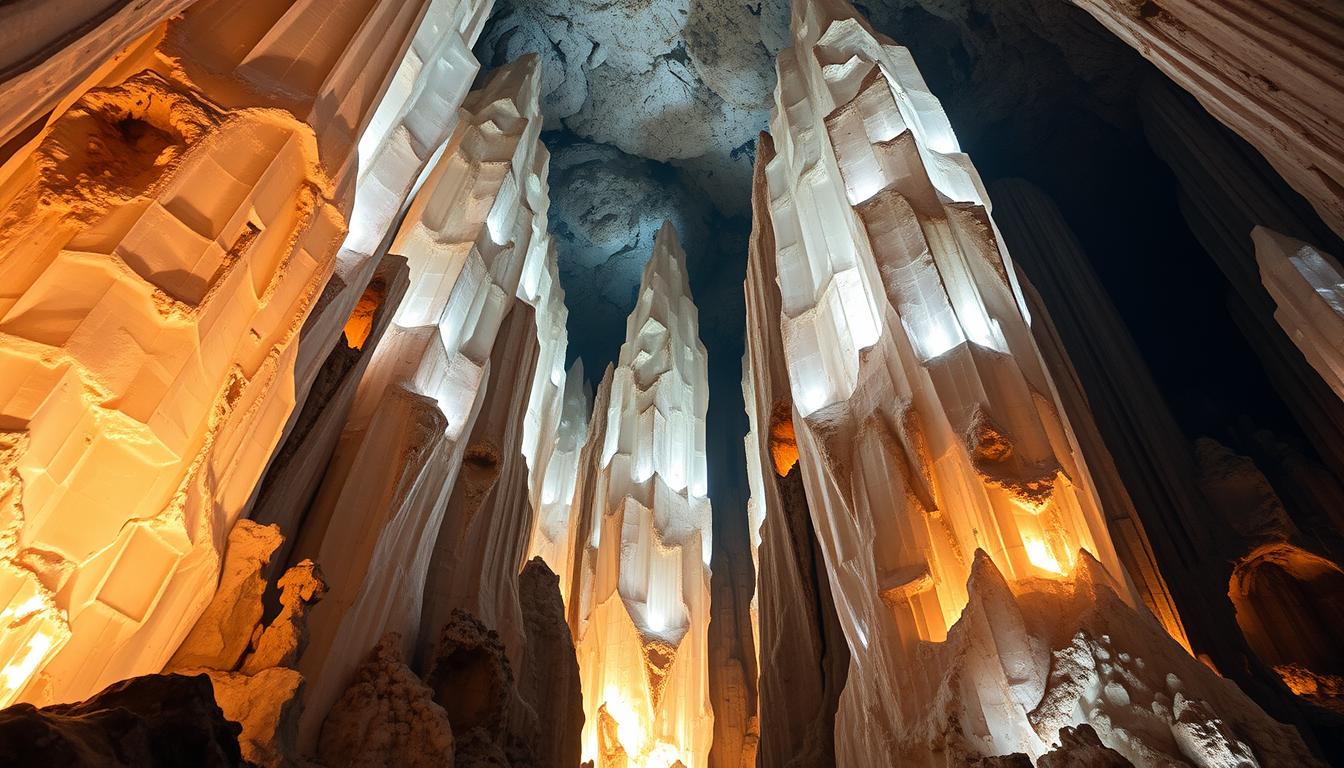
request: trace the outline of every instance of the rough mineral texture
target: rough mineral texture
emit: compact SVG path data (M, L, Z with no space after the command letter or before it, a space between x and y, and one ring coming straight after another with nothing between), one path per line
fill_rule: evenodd
M253 632L252 649L241 665L241 671L247 674L255 674L272 667L294 667L307 645L307 616L313 605L322 599L326 591L326 585L320 569L311 560L305 560L286 571L279 581L281 610L266 628L257 627Z
M225 552L220 582L210 603L165 667L167 671L201 667L223 670L235 670L249 647L254 630L262 619L264 607L262 600L267 584L262 574L282 539L277 526L260 526L249 520L240 520L231 531Z
M238 739L243 758L247 763L268 768L286 768L299 765L297 745L298 716L301 709L303 678L296 670L273 666L253 673L205 671L213 685L215 700L227 719L242 726Z
M1279 307L1273 315L1297 347L1335 393L1344 400L1344 271L1336 258L1307 243L1258 226L1252 233L1263 283Z
M759 670L760 764L800 768L819 768L835 764L835 716L849 664L849 654L840 626L805 495L792 416L788 375L779 334L763 331L749 335L742 385L751 428L745 442L751 497L748 507L752 545L758 576L753 612ZM779 316L780 299L776 279L775 242L765 184L765 169L776 154L768 133L759 139L753 198L753 227L746 285L748 322L753 329L764 329Z
M535 764L539 768L568 768L579 764L581 755L581 733L584 716L578 664L560 596L559 580L540 558L532 558L519 576L519 596L527 643L524 664L517 681L519 695L536 713L540 731L532 747Z
M1338 149L1344 144L1344 128L1335 117L1344 110L1344 86L1337 65L1344 51L1344 9L1333 3L1303 5L1293 0L1262 2L1235 0L1072 0L1160 68L1171 80L1197 97L1204 108L1258 149L1282 176L1313 205L1323 220L1344 237L1344 157Z
M776 153L764 172L781 300L778 318L753 316L752 334L777 334L786 360L796 455L852 661L836 722L837 762L847 765L944 765L1015 753L1041 757L1062 727L1090 724L1104 744L1138 765L1163 765L1182 759L1201 764L1235 764L1253 752L1264 762L1312 760L1301 740L1196 659L1144 612L1123 571L1082 454L1031 334L1024 300L992 219L984 188L906 50L875 34L843 0L794 2L794 48L781 54L772 132ZM791 460L786 431L772 428L772 459Z
M401 639L390 633L375 647L367 660L358 668L354 681L332 708L324 723L317 755L326 766L350 766L354 768L380 768L384 766L405 766L409 768L451 768L454 764L454 734L446 710L433 700L433 692L405 664L400 651Z
M241 768L244 764L238 742L240 726L228 720L216 704L210 679L204 675L187 676L171 674L146 676L118 682L84 702L37 708L25 702L0 711L0 764L38 768L171 768L188 765L204 768Z

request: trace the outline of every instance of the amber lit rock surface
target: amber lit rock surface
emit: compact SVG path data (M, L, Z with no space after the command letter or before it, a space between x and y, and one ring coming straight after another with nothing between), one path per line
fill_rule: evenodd
M1102 743L1140 766L1180 760L1233 765L1254 752L1267 762L1312 760L1300 738L1193 657L1144 610L1122 567L1084 459L1033 338L1021 290L1000 241L982 184L906 50L875 34L843 0L794 3L794 48L781 54L772 135L776 153L765 169L781 304L777 318L752 316L753 322L778 325L788 372L798 459L851 660L836 723L837 760L843 765L943 765L1019 753L1035 758L1046 753L1060 728L1091 724Z

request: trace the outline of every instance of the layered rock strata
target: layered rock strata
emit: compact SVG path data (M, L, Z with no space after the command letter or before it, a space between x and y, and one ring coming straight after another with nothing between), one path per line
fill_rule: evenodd
M1207 111L1255 147L1290 185L1311 202L1322 219L1344 237L1344 154L1344 128L1336 118L1344 109L1344 81L1339 74L1344 58L1344 11L1337 4L1276 0L1072 0L1197 98Z

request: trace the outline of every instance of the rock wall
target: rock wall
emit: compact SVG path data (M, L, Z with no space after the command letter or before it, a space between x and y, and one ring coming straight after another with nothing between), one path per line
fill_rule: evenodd
M4 545L6 611L26 618L24 631L6 634L0 654L15 665L0 701L80 699L114 681L160 668L211 597L225 535L239 519L294 406L299 331L332 270L349 200L336 175L354 148L325 138L334 121L362 123L367 102L328 104L324 95L385 76L341 69L362 40L335 35L323 59L274 39L257 44L258 30L211 24L221 5L204 2L163 31L155 46L138 49L43 131L33 152L6 165L5 240L0 246L0 271L13 290L0 308L5 380L30 382L5 398L6 528L18 534ZM286 66L303 67L311 78L306 91L276 78ZM250 68L232 55L251 46L279 71ZM284 22L295 30L314 23L315 14L296 8ZM350 8L355 20L387 10L385 4Z

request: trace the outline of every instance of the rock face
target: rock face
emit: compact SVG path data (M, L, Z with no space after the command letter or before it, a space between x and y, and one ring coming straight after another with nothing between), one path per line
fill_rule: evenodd
M532 558L519 576L519 594L527 645L524 665L517 678L518 695L534 710L539 731L532 744L533 763L540 768L567 768L579 765L582 751L581 735L584 715L578 663L560 595L560 580L540 558Z
M204 768L227 768L244 766L238 743L239 725L228 721L215 702L210 679L203 675L187 676L170 674L145 676L116 683L85 702L37 708L21 703L0 711L0 764L44 768L168 768L187 764Z
M165 667L169 671L200 667L227 670L236 668L248 650L254 630L261 623L264 607L262 599L267 585L262 574L282 539L276 526L261 526L249 520L240 520L230 532L220 582L210 603Z
M1301 353L1274 318L1275 303L1262 281L1251 233L1259 225L1330 251L1344 251L1344 241L1313 217L1309 208L1257 153L1237 140L1202 111L1190 96L1160 79L1150 79L1139 94L1144 131L1154 150L1171 169L1179 185L1181 209L1193 233L1231 285L1230 314L1262 364L1274 388L1324 463L1339 477L1344 477L1344 404Z
M772 59L787 39L787 18L782 7L711 0L704 2L558 2L554 0L516 0L501 4L482 41L481 56L488 63L499 64L528 52L542 56L547 74L542 90L548 131L563 127L596 143L612 145L629 154L658 161L672 161L690 170L696 187L707 192L725 211L745 208L751 161L747 148L764 125L773 84Z
M1059 210L1045 193L1027 181L1013 179L989 185L996 207L995 219L1012 251L1036 341L1094 479L1110 533L1126 571L1146 605L1178 643L1190 645L1176 601L1163 573L1173 574L1184 559L1171 538L1173 529L1183 538L1212 537L1200 521L1209 513L1194 483L1194 470L1189 446L1162 399L1138 351ZM1186 595L1196 594L1193 575L1178 580ZM1203 595L1184 605L1193 614L1199 614ZM1154 544L1146 532L1149 525L1161 535ZM1157 550L1167 557L1166 568L1160 568Z
M579 535L583 547L579 589L571 594L572 625L577 639L586 715L583 756L599 765L664 765L679 760L688 768L705 767L713 730L708 687L709 562L712 548L711 511L706 493L705 426L708 392L705 348L698 338L698 315L690 296L681 249L670 224L661 229L644 275L636 308L628 320L619 365L605 377L597 398L606 418L593 421L586 473Z
M1330 117L1344 111L1344 87L1336 70L1344 37L1344 11L1331 4L1315 7L1308 17L1296 2L1246 3L1211 0L1167 0L1163 2L1136 2L1132 0L1073 0L1146 57L1176 83L1194 95L1209 112L1259 150L1285 180L1312 203L1320 215L1337 233L1344 236L1344 159L1338 149L1344 142L1344 129ZM1275 30L1269 38L1262 36L1267 29Z
M114 680L160 668L210 599L226 534L246 512L257 481L331 345L309 339L334 339L369 280L352 285L347 308L323 295L329 278L347 265L338 255L347 217L357 206L358 137L371 122L426 3L358 2L333 10L301 4L274 13L267 3L202 0L114 62L70 59L122 45L180 5L106 3L99 13L61 3L26 17L44 24L24 45L48 46L58 25L86 37L32 72L46 78L33 109L55 90L66 107L35 131L6 168L6 240L0 248L8 299L0 304L0 326L6 336L4 374L33 382L0 406L8 434L4 476L29 477L1 514L21 531L4 558L29 564L8 570L0 590L28 620L26 633L0 642L3 664L24 657L0 699L65 700L86 696ZM307 45L320 31L322 46Z
M1344 399L1344 272L1336 259L1306 243L1280 234L1264 227L1257 227L1252 234L1263 283L1279 307L1274 316L1297 347L1335 393Z
M390 633L374 649L367 660L358 669L354 681L332 708L323 725L317 755L326 765L365 768L396 765L411 768L437 768L454 766L454 740L452 727L444 709L432 699L432 691L406 666L401 655L401 639Z

